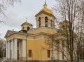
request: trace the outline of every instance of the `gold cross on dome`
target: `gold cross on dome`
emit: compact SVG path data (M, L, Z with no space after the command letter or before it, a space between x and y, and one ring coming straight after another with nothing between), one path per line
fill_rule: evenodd
M27 19L26 17L26 21L27 23Z
M45 1L44 8L48 7L47 6L46 0Z

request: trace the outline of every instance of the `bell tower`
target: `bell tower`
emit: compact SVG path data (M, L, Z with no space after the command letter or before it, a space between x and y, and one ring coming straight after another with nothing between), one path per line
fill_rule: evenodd
M43 6L43 7L40 12L35 15L36 19L36 27L48 27L55 28L55 19L56 19L54 15L53 14L52 10L50 10L47 6L46 0L45 3Z

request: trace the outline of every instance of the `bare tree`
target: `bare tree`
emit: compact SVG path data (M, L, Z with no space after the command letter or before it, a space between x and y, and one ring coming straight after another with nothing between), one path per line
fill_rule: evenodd
M84 0L79 0L81 1L77 0L58 0L60 5L61 6L59 6L61 10L60 11L60 12L63 17L63 19L70 21L69 22L69 29L68 33L66 28L67 38L67 42L68 46L67 46L69 50L68 50L70 57L71 62L75 62L76 59L76 62L79 62L79 55L82 53L78 50L84 45L83 35L84 31L83 33L84 29ZM74 32L76 34L76 38L74 38ZM78 29L75 28L78 27Z
M65 47L67 47L70 58L70 60L71 62L75 62L79 61L78 58L79 60L78 56L79 58L79 52L80 54L79 50L76 49L80 49L81 45L80 43L82 42L80 41L84 41L84 40L82 40L83 38L81 34L83 33L83 28L84 30L83 26L84 27L83 23L84 23L83 21L84 17L84 1L82 0L78 1L80 0L58 0L59 2L60 7L59 5L60 9L60 11L59 11L63 17L63 20L68 20L69 24L68 29L67 31L67 28L65 29L66 31L65 30L66 36L67 46ZM60 41L60 37L59 39L56 40L56 39L53 41ZM79 29L77 30L76 30L76 27L77 25ZM78 21L80 21L80 25L79 22L77 24L77 20ZM55 33L51 38L56 35ZM76 37L77 38L74 38L74 34ZM77 32L75 31L78 31L78 34ZM65 36L61 37L64 39L63 37ZM57 12L56 8L55 9Z
M4 11L10 6L14 6L14 3L17 2L21 2L21 0L0 0L0 15L4 15L6 18L5 12ZM0 24L2 21L3 20L0 20Z
M73 57L74 53L74 48L73 44L74 46L73 40L74 42L73 32L74 34L74 22L76 18L76 14L77 4L77 0L57 0L59 1L61 5L60 4L61 12L62 16L63 14L65 21L67 19L69 21L69 25L68 29L69 27L68 33L70 34L67 34L67 38L68 50L71 62L74 62L74 55Z
M4 57L6 54L6 49L5 40L4 40L0 38L0 58Z

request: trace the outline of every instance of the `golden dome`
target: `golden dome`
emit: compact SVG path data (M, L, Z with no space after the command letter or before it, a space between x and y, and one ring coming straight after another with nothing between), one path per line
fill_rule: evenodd
M48 8L47 9L47 5L45 1L44 8L40 10L41 11L34 16L38 16L38 15L43 13L54 17L55 18L55 16L53 14L52 10Z
M50 14L53 14L52 10L51 10L46 7L45 7L40 11L43 11Z
M50 14L53 14L52 10L48 9L47 6L46 0L45 0L45 4L43 6L45 7L40 11L43 11Z
M40 9L42 10L34 16L37 16L43 13L54 17L55 19L55 16L53 14L52 10L51 10L46 7L42 8L44 9Z
M31 24L26 21L27 22L22 23L22 25L20 26L27 25L31 25L32 27L32 24Z

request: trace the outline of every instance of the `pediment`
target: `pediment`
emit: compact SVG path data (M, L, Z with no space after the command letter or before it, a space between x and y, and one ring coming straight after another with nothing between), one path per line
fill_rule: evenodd
M11 35L12 34L16 33L16 31L14 31L8 30L5 36L5 38Z

